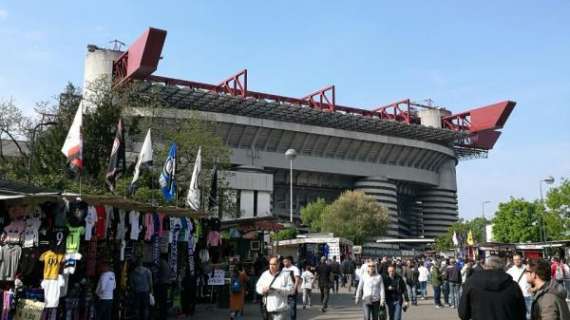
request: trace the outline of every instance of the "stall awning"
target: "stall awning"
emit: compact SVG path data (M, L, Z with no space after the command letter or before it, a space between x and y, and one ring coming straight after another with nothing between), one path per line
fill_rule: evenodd
M106 205L129 210L134 210L143 212L148 211L156 211L171 216L198 218L203 218L208 216L202 212L198 212L185 208L170 206L154 206L150 204L144 203L134 200L116 196L92 195L84 195L66 193L62 196L69 199L76 198L81 198L81 200L91 205Z

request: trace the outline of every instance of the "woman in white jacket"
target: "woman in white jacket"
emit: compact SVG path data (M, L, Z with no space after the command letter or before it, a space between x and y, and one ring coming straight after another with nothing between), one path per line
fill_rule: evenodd
M257 293L263 296L263 300L270 320L283 320L286 318L288 309L288 296L294 293L294 283L290 274L290 272L281 272L279 268L279 261L277 257L272 257L270 260L269 270L266 270L260 277L256 285L256 289Z
M356 292L355 303L358 304L361 297L362 298L363 306L363 312L364 320L378 319L381 306L383 308L385 304L385 292L383 280L381 275L377 273L375 264L373 261L369 260L367 264L367 272L362 274Z

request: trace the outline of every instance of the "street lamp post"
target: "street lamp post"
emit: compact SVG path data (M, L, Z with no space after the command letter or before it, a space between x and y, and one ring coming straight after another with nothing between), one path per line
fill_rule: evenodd
M485 205L489 203L491 203L491 201L485 200L486 201L482 201L482 218L485 219Z
M293 160L296 158L297 154L295 149L288 149L285 153L286 158L291 161L290 162L290 223L293 223Z
M544 203L543 190L542 186L543 182L549 185L553 184L556 180L551 176L549 176L539 181L540 197L541 204L544 209L545 212L546 210ZM541 242L546 242L547 237L545 228L544 227L543 215L541 215L540 218L540 232ZM546 248L544 248L544 252L546 253Z

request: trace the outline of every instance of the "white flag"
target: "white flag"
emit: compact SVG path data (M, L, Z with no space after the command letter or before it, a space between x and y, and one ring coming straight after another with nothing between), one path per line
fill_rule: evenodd
M194 210L199 210L200 206L200 192L198 184L198 180L201 169L201 147L199 147L194 166L190 184L187 196L186 201L187 206Z
M81 171L83 167L82 154L82 140L81 133L83 108L81 103L80 103L65 141L61 151L67 158L72 169L76 171Z
M136 165L134 170L134 174L133 179L129 187L129 194L131 195L135 193L136 187L136 183L138 179L140 174L141 166L145 167L146 166L152 166L153 157L153 153L151 137L151 129L149 128L142 146L140 151Z
M452 241L454 245L454 246L458 246L459 244L459 243L456 232L454 232L452 237Z

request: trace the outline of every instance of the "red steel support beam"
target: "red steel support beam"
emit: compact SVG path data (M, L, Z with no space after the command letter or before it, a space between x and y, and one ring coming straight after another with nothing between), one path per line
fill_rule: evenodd
M377 114L380 119L392 120L409 124L413 122L412 118L411 109L410 110L411 103L410 99L405 99L388 105L377 108L373 110ZM405 105L403 110L399 105Z
M474 109L461 113L445 117L442 120L443 127L451 130L477 132L500 129L503 127L515 106L517 102L509 101L503 101L494 104Z
M332 85L316 91L300 99L306 101L307 101L309 106L315 108L328 111L335 111L336 105L336 100L335 87L336 86ZM330 96L326 95L330 92ZM319 98L315 101L315 97Z
M223 91L227 93L232 95L246 97L248 92L247 91L247 69L243 69L243 70L225 80L218 85Z
M120 85L134 79L144 79L152 74L157 68L167 31L153 28L148 28L113 64L113 77L114 85Z

